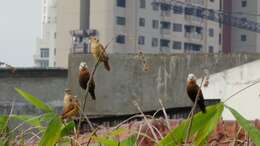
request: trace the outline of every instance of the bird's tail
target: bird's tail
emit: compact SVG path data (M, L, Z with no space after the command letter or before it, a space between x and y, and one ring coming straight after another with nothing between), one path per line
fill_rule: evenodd
M206 108L204 102L204 100L200 100L199 99L198 104L200 108L203 113L206 113Z
M89 93L92 99L95 100L96 100L96 98L95 94L94 89L91 89L90 87L89 92Z
M104 66L107 71L110 71L110 65L107 59L105 62L104 60Z

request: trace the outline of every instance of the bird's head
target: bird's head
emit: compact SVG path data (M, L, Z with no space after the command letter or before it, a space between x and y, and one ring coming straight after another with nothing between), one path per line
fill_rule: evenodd
M87 62L81 62L79 66L79 70L89 69L88 68L88 67L86 63Z
M195 81L195 83L197 79L195 75L191 73L190 73L187 78L187 82L191 81Z

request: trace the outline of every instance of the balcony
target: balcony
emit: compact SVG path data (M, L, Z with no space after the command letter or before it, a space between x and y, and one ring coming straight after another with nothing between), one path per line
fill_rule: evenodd
M42 57L39 55L33 55L33 59L36 61L40 61L47 60L45 61L49 60L49 57Z
M203 34L199 33L193 32L192 33L186 32L185 35L186 38L190 40L201 41L203 40Z
M165 34L168 35L172 32L171 31L170 29L162 28L161 27L160 31L161 34Z

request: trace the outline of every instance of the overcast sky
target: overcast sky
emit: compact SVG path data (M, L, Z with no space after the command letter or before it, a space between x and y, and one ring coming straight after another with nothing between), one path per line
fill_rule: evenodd
M40 36L41 4L41 0L0 0L0 61L8 63L11 65L22 67L24 66L28 67L29 66L33 66L33 55L36 49L36 38Z

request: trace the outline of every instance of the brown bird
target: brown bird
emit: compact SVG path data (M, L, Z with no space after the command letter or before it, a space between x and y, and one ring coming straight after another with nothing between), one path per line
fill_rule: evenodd
M206 113L206 110L204 102L204 98L202 92L196 82L196 76L193 74L189 74L187 80L187 93L189 97L193 102L194 103L198 93L198 102L197 102L199 107L203 113Z
M69 119L71 118L79 115L80 107L79 101L75 98L77 97L72 95L72 91L68 89L65 90L64 103L64 110L62 114L62 119Z
M80 71L79 76L79 83L81 88L85 90L86 90L87 86L90 76L90 72L86 63L85 62L81 62L79 68ZM95 93L95 83L93 77L90 83L88 92L89 92L93 100L97 99L96 98Z
M92 37L90 38L91 48L91 52L93 55L98 61L99 58L100 62L103 62L104 64L105 69L108 71L110 71L110 67L108 54L106 52L104 46L100 43L98 39L94 37Z

